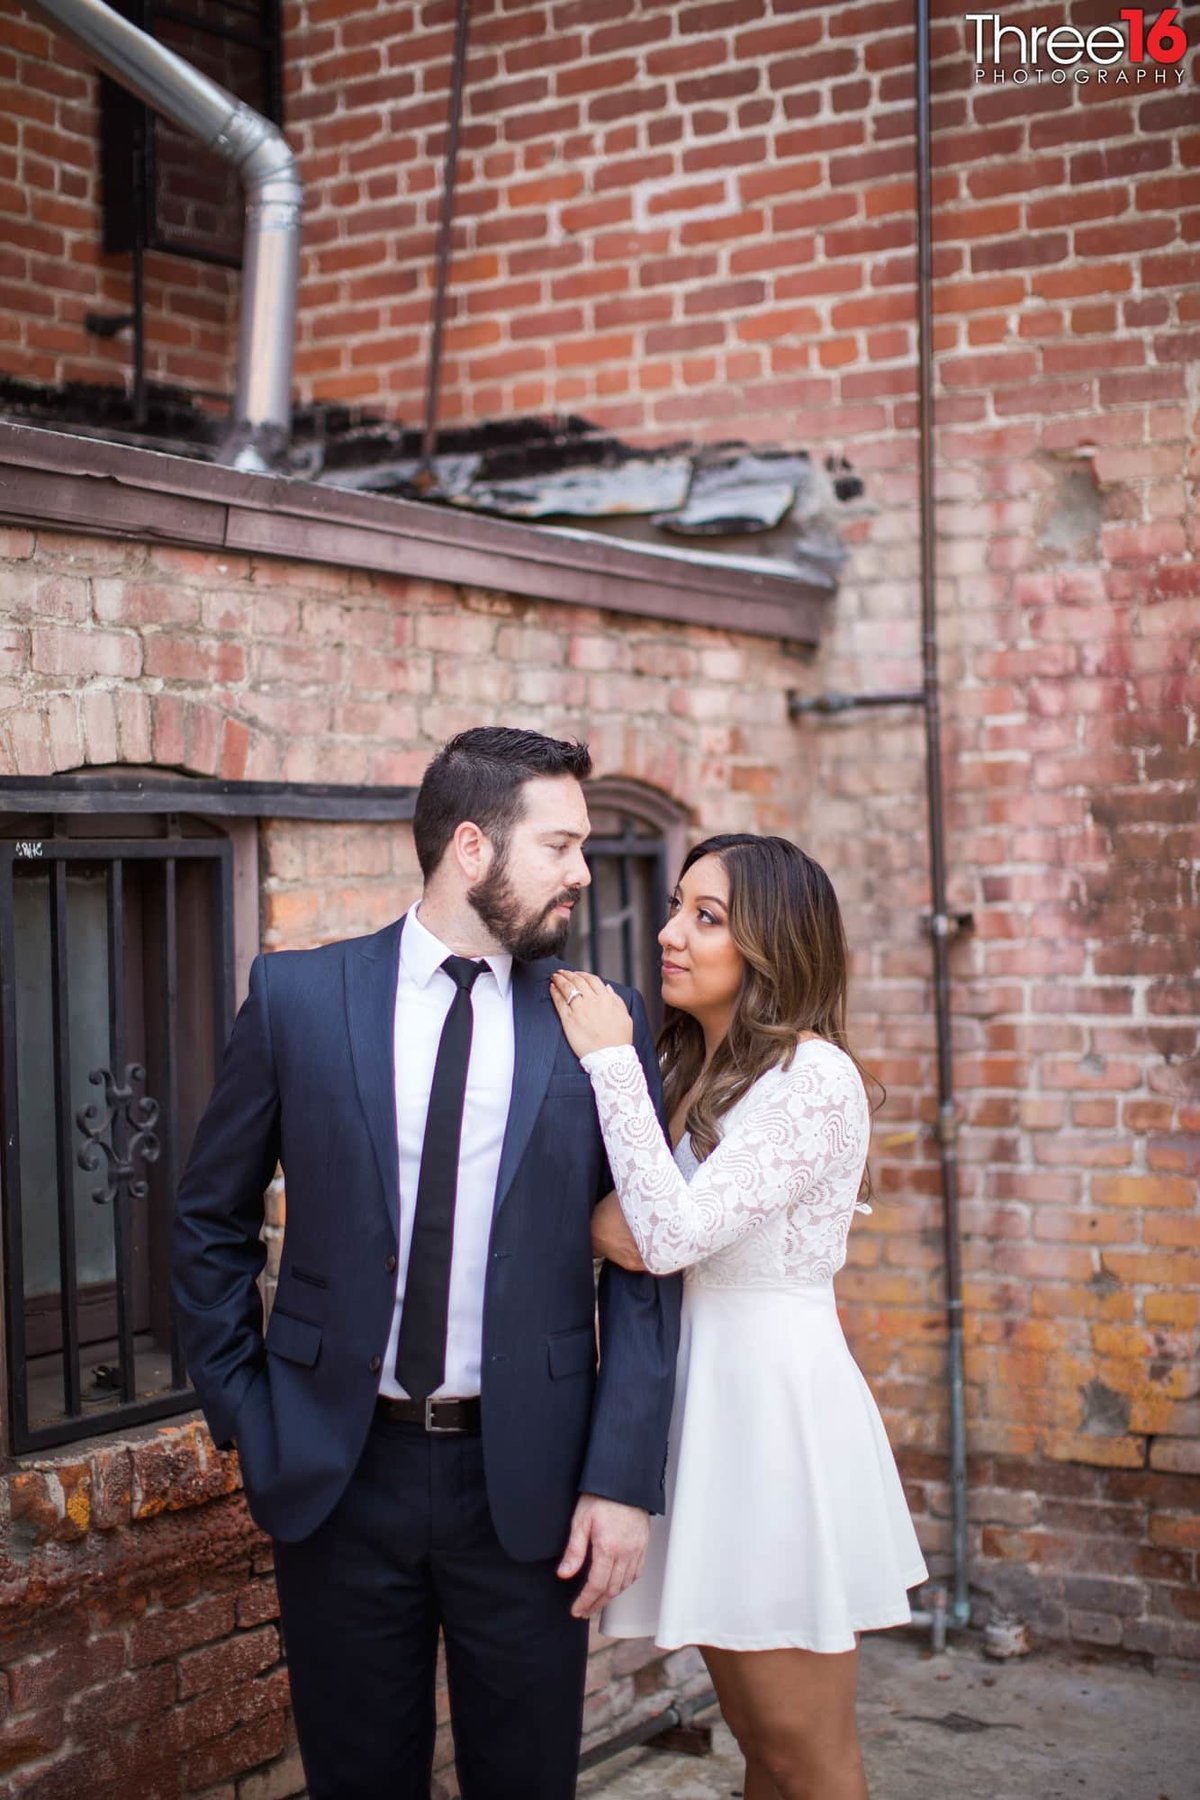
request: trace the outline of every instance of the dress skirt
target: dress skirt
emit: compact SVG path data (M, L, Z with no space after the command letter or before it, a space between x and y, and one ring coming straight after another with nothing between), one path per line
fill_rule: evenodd
M924 1581L927 1573L878 1408L843 1336L831 1283L769 1287L708 1284L691 1271L685 1285L676 1395L671 1429L666 1516L653 1518L646 1567L637 1582L604 1610L602 1631L617 1637L650 1637L664 1649L696 1644L741 1651L791 1647L831 1654L854 1649L855 1633L909 1622L908 1589Z

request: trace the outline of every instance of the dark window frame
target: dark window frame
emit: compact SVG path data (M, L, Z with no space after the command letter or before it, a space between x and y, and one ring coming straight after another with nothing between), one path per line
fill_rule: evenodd
M592 819L616 814L618 830L594 829L583 850L594 881L584 896L586 964L592 971L641 990L652 1027L657 1031L662 1019L660 984L653 974L658 958L637 942L639 929L657 931L665 917L671 881L682 857L687 820L683 810L661 794L632 780L612 777L588 782L586 791ZM616 878L618 909L616 916L601 916L598 903L603 884L603 864L610 865ZM602 933L616 925L620 932L620 952L616 968L602 950ZM638 887L650 919L638 918ZM640 947L644 966L638 967Z
M163 223L163 169L159 141L164 125L156 111L107 76L101 80L100 131L103 184L104 248L107 254L155 252L234 269L242 267L241 205L239 195L237 232L226 248L207 245L174 232ZM114 0L117 10L151 37L171 48L171 27L182 27L219 45L237 45L260 58L258 89L252 100L256 110L279 126L283 124L283 48L281 0L217 0L217 9L194 0ZM215 152L195 146L194 151L221 166Z
M306 784L222 782L156 770L116 767L39 779L0 777L0 1102L6 1127L0 1147L2 1268L5 1443L9 1456L35 1455L193 1411L196 1404L170 1327L171 1388L137 1398L128 1312L132 1289L120 1244L114 1243L114 1263L125 1268L123 1325L115 1335L124 1352L115 1359L120 1402L111 1406L82 1401L82 1375L63 1383L63 1415L43 1425L30 1424L28 1334L20 1184L20 1120L16 1072L14 866L50 868L50 903L57 880L60 923L69 864L145 865L177 858L218 864L221 896L213 921L221 942L213 957L221 991L213 1000L214 1058L219 1058L247 983L250 962L259 949L258 827L263 819L299 819L332 822L409 820L415 803L415 788L362 789ZM82 1145L73 1134L74 1095L55 1106L58 1166L72 1171L55 1194L58 1230L73 1228L73 1161ZM124 899L124 876L106 878L110 1071L122 1088L126 1060L111 1006L123 983L112 980L120 924L112 921L113 886ZM79 1357L79 1312L70 1282L61 1280L55 1299L64 1322L57 1336L66 1360ZM157 1200L169 1210L182 1164L181 1145L166 1131ZM105 1130L114 1151L135 1129L140 1083ZM128 1183L146 1169L127 1170L119 1201L128 1217ZM50 1004L60 1038L69 994L57 1009L53 992ZM137 1279L162 1280L162 1271L148 1264ZM60 1085L70 1060L60 1053L56 1063ZM94 1315L108 1297L84 1296ZM97 1181L103 1181L109 1157L101 1150ZM86 1095L107 1110L99 1089Z
M193 891L192 870L212 870L203 906L212 935L205 963L211 991L200 996L210 1023L210 1052L214 1066L231 1028L235 998L233 842L225 835L185 835L174 816L161 835L67 834L60 829L37 835L0 837L0 1078L5 1124L2 1146L6 1392L10 1441L14 1454L36 1453L100 1432L134 1427L189 1409L195 1404L162 1284L169 1203L180 1171L181 979L180 911ZM61 1405L44 1424L31 1416L31 1378L42 1372L28 1336L37 1323L52 1333L54 1304L31 1309L24 1246L35 1200L22 1192L22 1099L18 1057L17 885L47 870L58 1282L56 1348L42 1347L59 1366ZM71 1061L69 882L72 869L104 870L108 1061L89 1077L100 1090L84 1108ZM161 911L145 924L135 949L139 968L152 954L161 986L161 1007L154 1010L159 1093L148 1094L142 1053L131 1053L135 1040L147 1041L149 1004L136 1028L129 1013L127 907L141 902L151 879L161 883ZM76 1168L88 1171L112 1221L112 1282L85 1283L77 1250ZM84 1400L84 1362L90 1331L116 1345L109 1381L99 1388L115 1402ZM169 1385L138 1395L139 1353L150 1339L170 1361Z

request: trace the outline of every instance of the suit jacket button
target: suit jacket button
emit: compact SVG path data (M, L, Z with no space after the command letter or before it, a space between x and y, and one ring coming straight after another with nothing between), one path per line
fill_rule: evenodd
M397 1259L395 1255L389 1255L385 1261L385 1268L388 1273L394 1272L397 1266Z
M377 1355L370 1358L369 1368L372 1373L376 1373L381 1369L382 1363L382 1358Z

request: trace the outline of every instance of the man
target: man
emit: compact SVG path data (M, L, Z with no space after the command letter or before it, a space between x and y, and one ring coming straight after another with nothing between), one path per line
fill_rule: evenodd
M434 758L418 794L413 830L425 886L419 906L374 937L258 959L178 1196L174 1289L188 1364L217 1443L236 1443L253 1517L272 1535L295 1712L311 1800L429 1800L436 1644L443 1629L462 1800L569 1800L575 1791L589 1617L638 1574L652 1511L660 1511L678 1332L679 1287L605 1265L599 1291L600 1363L598 1376L589 1213L611 1184L588 1080L565 1041L548 991L587 872L586 747L502 727L462 732ZM287 1216L277 1295L264 1338L258 1288L264 1191L279 1161L285 1169ZM627 992L646 1075L658 1095L657 1066L641 998Z

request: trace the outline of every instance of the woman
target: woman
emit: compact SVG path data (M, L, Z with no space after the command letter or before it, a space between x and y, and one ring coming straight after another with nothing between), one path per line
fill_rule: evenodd
M673 1159L646 1089L624 1003L594 975L559 971L551 989L567 1038L591 1077L616 1190L595 1212L596 1253L654 1274L687 1271L666 1517L654 1521L646 1566L638 1581L605 1611L603 1629L614 1636L653 1636L664 1649L698 1643L746 1763L745 1800L863 1800L867 1793L854 1719L858 1632L908 1621L907 1589L927 1576L879 1414L840 1332L832 1285L862 1188L870 1115L861 1075L845 1041L846 948L840 913L828 876L799 849L781 838L729 835L703 841L687 857L660 938L667 1021L660 1041Z

